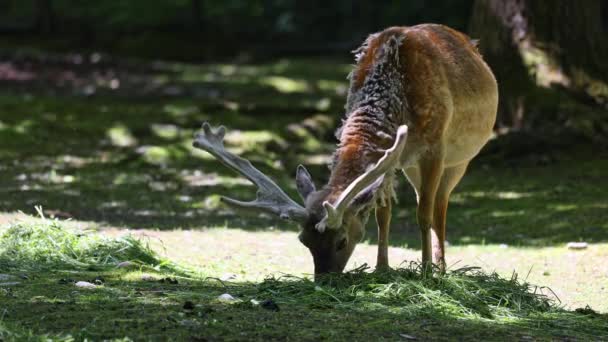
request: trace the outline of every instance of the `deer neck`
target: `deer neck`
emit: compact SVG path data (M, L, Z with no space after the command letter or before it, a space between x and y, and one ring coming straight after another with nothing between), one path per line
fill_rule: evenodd
M399 52L403 37L395 35L387 38L377 56L368 56L373 59L369 68L354 71L349 76L351 83L346 105L347 116L342 127L338 130L337 135L340 142L333 160L332 170L328 186L331 190L330 198L337 197L358 177L381 158L385 150L392 146L398 125L403 121L408 108L404 88L405 78L400 69ZM367 58L368 41L358 51L357 61Z
M385 149L390 148L394 139L396 126L390 118L379 108L371 106L365 106L356 110L348 116L342 127L338 132L340 142L334 155L328 187L330 191L330 199L336 198L358 177L364 173L382 157Z

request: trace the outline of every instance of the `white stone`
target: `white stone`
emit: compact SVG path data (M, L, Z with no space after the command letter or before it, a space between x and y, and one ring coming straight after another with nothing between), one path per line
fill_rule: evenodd
M89 282L83 281L79 281L75 283L75 286L81 288L89 289L93 289L97 288L97 285L94 284Z
M567 248L573 250L579 250L586 249L588 248L588 244L585 242L570 242L567 244Z
M223 293L225 294L219 295L217 299L223 302L235 302L240 301L231 295L227 293Z
M119 263L118 263L116 267L119 268L130 268L135 267L138 265L130 261L124 261Z
M224 273L220 278L220 280L225 281L233 280L237 278L237 275L232 273Z

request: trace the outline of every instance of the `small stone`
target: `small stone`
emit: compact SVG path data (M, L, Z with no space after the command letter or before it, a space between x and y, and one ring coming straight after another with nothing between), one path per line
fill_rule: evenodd
M119 268L132 268L137 266L138 265L130 261L124 261L119 263L118 263L116 267Z
M225 294L219 295L217 299L224 302L235 302L239 300L237 299L231 295L227 293L223 293Z
M83 281L79 281L75 283L75 286L78 287L88 289L93 289L97 288L97 285L94 284L89 282Z
M414 336L407 334L402 333L398 335L402 336L401 337L407 340L416 340L418 339Z
M588 244L585 242L570 242L567 244L567 248L573 250L581 250L586 249L588 248Z
M236 279L237 275L232 273L224 273L220 278L220 280L224 281L228 281L231 280Z

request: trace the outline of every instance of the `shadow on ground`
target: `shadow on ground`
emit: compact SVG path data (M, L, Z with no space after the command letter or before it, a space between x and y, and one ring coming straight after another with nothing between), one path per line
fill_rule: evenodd
M10 340L40 339L42 335L57 339L72 337L78 340L95 339L132 338L190 340L271 340L288 338L293 340L432 339L455 339L472 337L485 340L538 338L553 339L601 339L608 336L607 317L588 308L568 312L558 307L550 290L533 286L514 278L507 279L470 267L450 271L445 275L424 276L419 264L412 263L398 270L370 273L364 266L345 274L331 276L319 284L297 277L269 278L262 282L244 282L207 276L204 269L192 270L160 258L141 241L126 237L116 239L64 229L61 222L42 219L13 225L0 232L0 295L3 305L0 338Z
M452 313L431 303L420 305L399 305L389 299L385 303L374 299L373 293L357 296L358 303L338 301L345 297L333 299L309 293L316 291L310 282L304 281L289 284L294 289L303 289L307 295L301 295L296 292L271 295L272 286L279 286L272 282L253 284L222 283L214 280L202 281L177 277L173 278L137 273L115 273L91 272L75 274L58 271L51 274L39 275L10 290L3 322L10 325L16 334L63 336L70 335L78 339L107 339L125 337L155 339L202 340L225 339L247 340L292 339L297 340L410 339L454 339L475 337L483 340L541 338L562 340L577 339L600 339L608 336L605 325L608 318L604 315L556 310L544 312L517 311L509 312L510 317L491 318L472 313L463 317L462 313ZM103 279L103 285L93 290L76 290L71 278L84 279ZM218 300L219 295L230 293L237 301L228 303ZM262 304L253 305L250 300L256 300ZM337 292L327 288L327 295Z
M193 65L153 62L146 63L116 60L106 56L80 56L80 64L75 56L53 55L46 58L5 56L0 63L4 69L0 104L0 212L33 212L35 204L43 206L47 215L95 222L102 226L168 229L228 226L254 230L276 227L295 231L297 227L266 217L240 216L219 204L219 194L249 199L255 192L244 180L211 159L208 154L191 149L191 137L202 121L229 126L227 145L234 151L252 160L256 166L272 176L296 198L292 175L298 163L306 163L319 185L327 178L326 164L333 147L332 134L341 116L346 88L347 65L330 61L285 60L259 65ZM455 244L507 243L512 245L541 246L581 240L591 242L608 241L608 201L601 186L603 170L608 168L606 151L591 152L588 145L562 145L557 149L529 147L514 154L499 139L491 143L484 155L474 161L469 172L452 198L448 224L448 240ZM418 247L418 233L414 223L414 195L402 177L398 190L400 203L394 213L392 245ZM375 234L370 224L368 238L375 241Z

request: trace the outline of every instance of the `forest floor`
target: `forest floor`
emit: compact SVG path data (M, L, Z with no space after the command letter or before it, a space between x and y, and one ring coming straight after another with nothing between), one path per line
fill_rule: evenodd
M0 262L0 339L89 339L246 340L253 339L330 340L395 339L411 340L475 338L489 340L608 339L608 204L604 174L608 167L607 151L574 136L551 141L515 132L493 139L474 162L453 195L448 216L448 275L425 279L416 267L420 256L418 232L415 223L415 195L403 178L399 180L391 234L390 260L395 272L373 273L377 237L371 221L364 242L360 244L346 269L353 271L327 285L315 285L310 279L312 259L297 238L297 227L264 215L244 217L219 204L219 194L244 199L254 197L254 189L243 179L191 146L192 135L204 121L228 126L227 146L274 178L296 199L293 177L298 163L306 164L318 185L327 180L327 164L335 143L332 136L342 114L349 64L324 60L284 60L259 64L197 65L119 60L103 55L49 55L34 52L0 61ZM588 242L586 250L568 250L567 242ZM90 288L76 286L78 281L88 281Z

